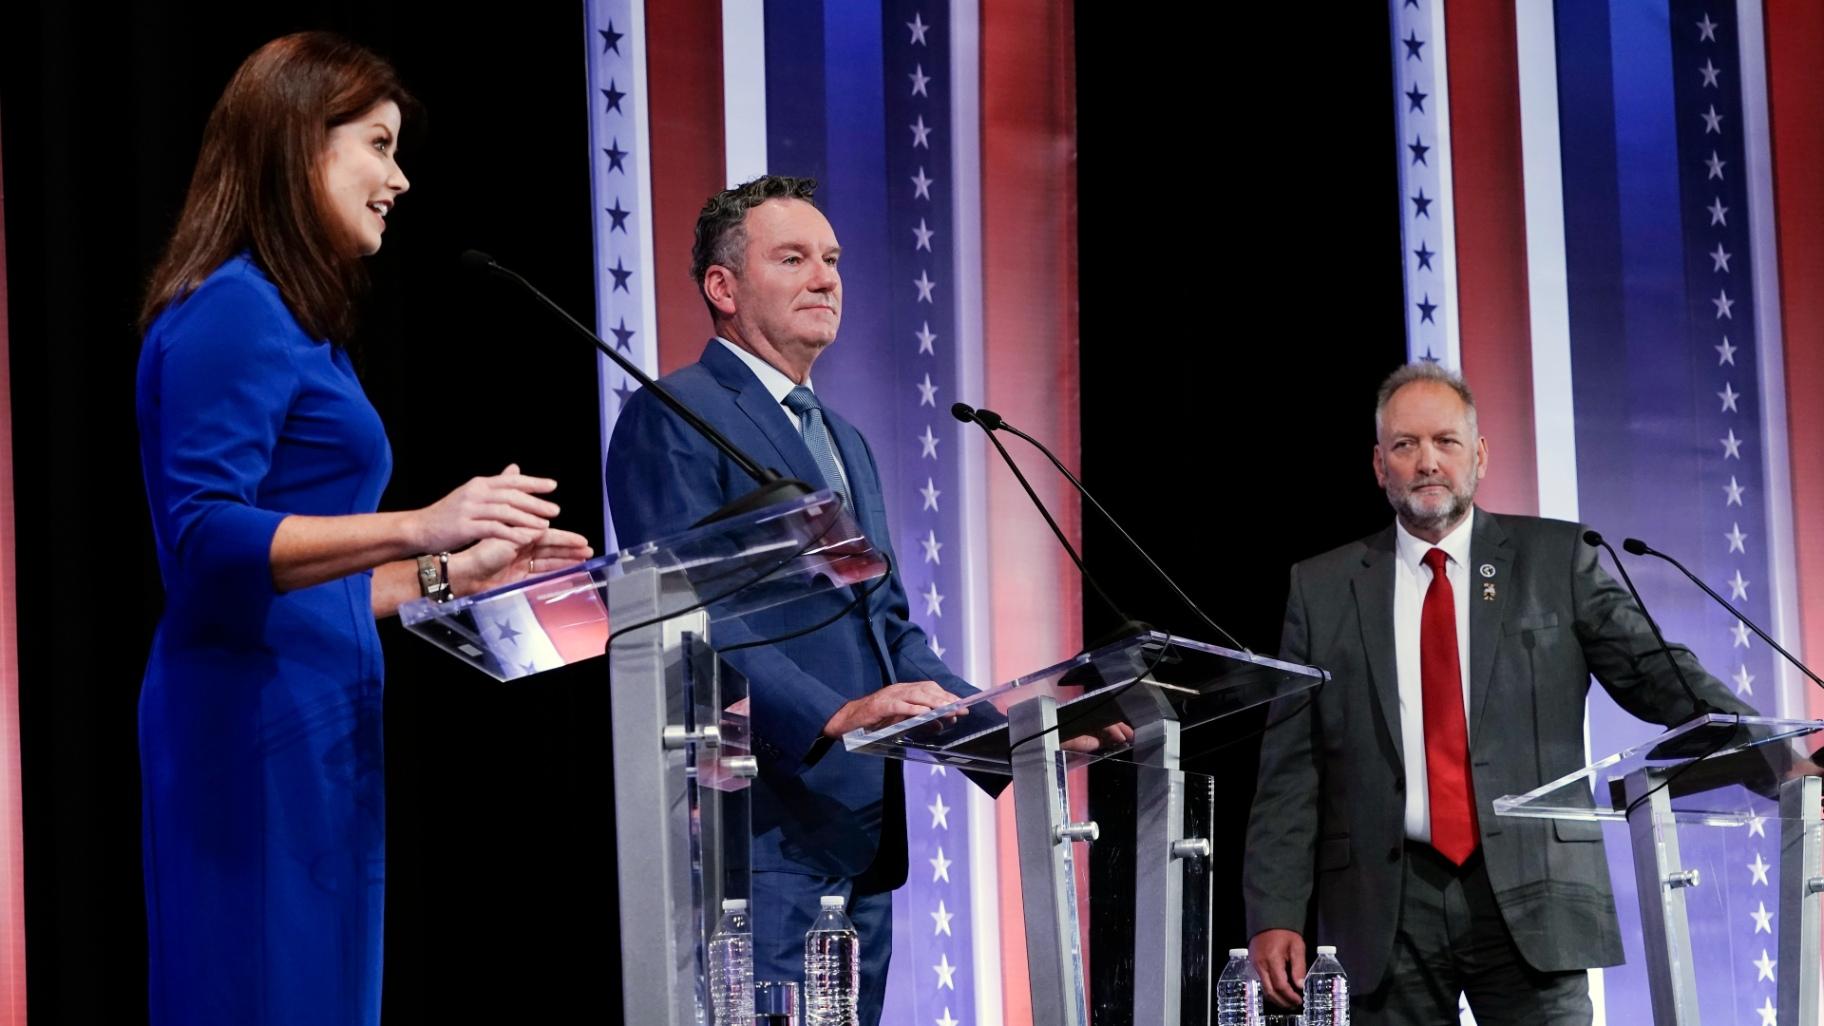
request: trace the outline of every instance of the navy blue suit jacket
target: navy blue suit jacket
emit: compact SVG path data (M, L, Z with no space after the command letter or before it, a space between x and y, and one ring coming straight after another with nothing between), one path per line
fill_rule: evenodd
M753 789L753 869L855 877L872 864L881 842L883 808L896 817L902 807L897 797L886 801L887 761L850 752L821 736L822 728L842 705L891 683L932 680L956 695L974 692L931 651L924 631L910 620L907 596L896 572L866 602L832 625L799 638L731 653L725 658L748 678L754 743L762 771ZM746 474L645 389L630 397L615 426L606 462L607 491L617 536L623 546L679 532L756 485ZM758 462L819 487L822 475L786 412L740 358L712 339L698 362L661 379L664 386ZM825 419L844 466L859 526L876 547L892 556L886 513L875 460L861 434L826 405ZM831 617L855 599L853 589L840 589L716 624L711 638L718 646L779 636ZM903 830L895 823L889 828L900 849L882 854L904 865Z

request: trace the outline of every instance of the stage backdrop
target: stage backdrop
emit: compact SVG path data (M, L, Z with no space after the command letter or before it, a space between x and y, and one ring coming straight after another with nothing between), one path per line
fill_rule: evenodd
M23 889L24 851L22 829L16 643L11 415L4 224L4 189L0 186L0 1026L25 1026L26 1002L24 903Z
M1410 355L1459 366L1476 389L1492 465L1480 499L1487 508L1581 520L1616 540L1635 536L1680 558L1798 654L1824 652L1824 330L1824 188L1815 169L1824 152L1824 78L1816 57L1824 43L1824 13L1810 0L1564 0L1560 3L1391 0ZM1729 874L1693 894L1695 958L1735 973L1735 1001L1705 999L1706 1021L1770 1022L1777 1004L1776 921L1765 866L1778 862L1776 840L1746 829L1714 839ZM1708 667L1766 715L1818 716L1824 699L1745 628L1661 562L1647 560L1630 567L1667 635L1689 644ZM1629 961L1594 977L1599 1022L1635 1022L1648 1003L1631 855L1611 832L1610 857ZM1589 744L1602 755L1655 733L1596 690L1590 699ZM1755 914L1728 916L1719 901L1726 892Z
M1009 475L984 465L981 438L948 415L954 401L993 408L1077 463L1073 38L1069 5L1055 0L888 0L884 3L591 0L586 38L599 331L649 371L669 371L696 359L711 329L688 267L694 219L709 193L766 172L818 178L820 204L842 240L845 307L842 335L814 372L820 396L868 436L882 474L901 577L936 651L973 682L988 685L1069 657L1081 643L1077 578ZM897 896L887 1019L891 1025L1031 1022L1010 818L960 777L935 768L907 767L910 882ZM600 370L603 446L633 383L604 360ZM1035 473L1033 482L1075 540L1078 506L1053 474Z

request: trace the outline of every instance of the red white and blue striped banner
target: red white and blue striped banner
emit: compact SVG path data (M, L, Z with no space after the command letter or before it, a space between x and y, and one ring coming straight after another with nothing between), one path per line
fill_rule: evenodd
M1815 4L1733 0L1614 0L1605 4L1393 0L1411 355L1459 365L1477 391L1493 463L1481 500L1492 509L1580 519L1615 537L1635 536L1676 555L1796 652L1824 650L1824 417L1815 401L1824 378L1824 192L1814 169L1824 149L1817 56L1824 20ZM1757 1023L1777 1014L1776 904L1766 870L1779 856L1765 831L1719 831L1691 855L1723 866L1725 879L1690 898L1696 959L1733 975L1734 987L1703 992L1705 1020ZM1768 715L1817 715L1824 705L1759 639L1661 563L1631 567L1658 619L1740 695ZM1597 978L1598 1021L1634 1022L1648 1001L1631 858L1624 844L1609 851L1629 961ZM1596 690L1590 698L1589 741L1597 755L1655 734ZM1440 141L1420 162L1420 132ZM1456 311L1423 309L1454 299Z
M14 553L14 501L11 466L11 415L4 217L4 189L0 186L0 1026L26 1026L24 851L21 805L21 773L16 630L16 587Z
M844 246L845 315L841 336L815 368L819 396L869 437L882 478L902 581L935 650L968 679L984 686L1065 658L1079 646L1077 581L1009 476L984 466L982 439L947 414L952 401L992 407L1077 461L1072 12L1056 0L886 0L881 4L591 0L588 33L599 328L656 372L694 361L711 329L688 269L692 227L705 197L765 172L818 178L820 204ZM913 764L906 773L910 879L895 899L895 941L885 1021L891 1026L1030 1023L1011 818L960 776ZM603 369L603 439L611 430L627 387L618 371ZM1040 491L1073 535L1079 522L1074 496L1041 475Z

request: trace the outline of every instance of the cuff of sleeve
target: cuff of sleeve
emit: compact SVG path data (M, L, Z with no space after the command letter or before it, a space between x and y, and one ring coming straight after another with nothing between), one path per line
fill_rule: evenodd
M249 599L266 598L274 594L271 561L272 542L278 526L288 514L241 505L225 504L198 526L191 554L192 579L211 591Z
M835 741L823 736L823 728L847 700L814 678L804 675L795 684L786 688L768 687L769 700L755 693L751 699L756 748L772 757L774 766L794 775L810 768Z

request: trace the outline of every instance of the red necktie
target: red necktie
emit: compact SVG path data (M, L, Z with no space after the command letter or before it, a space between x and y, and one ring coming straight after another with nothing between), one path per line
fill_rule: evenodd
M1432 569L1432 579L1423 603L1420 630L1420 661L1432 847L1459 866L1476 850L1478 833L1472 781L1469 772L1467 735L1457 634L1457 618L1453 591L1445 569L1447 554L1434 547L1425 554L1424 563Z

